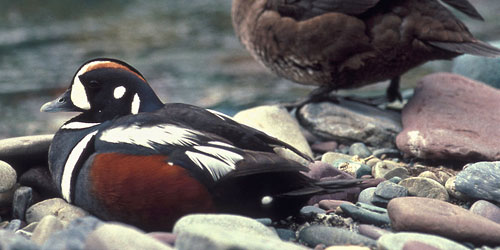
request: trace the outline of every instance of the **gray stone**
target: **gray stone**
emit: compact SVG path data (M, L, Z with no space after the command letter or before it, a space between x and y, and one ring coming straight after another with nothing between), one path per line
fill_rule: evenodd
M446 189L449 194L453 197L460 200L468 200L471 198L456 190L455 181L456 183L456 176L453 176L446 181L445 186Z
M457 191L458 191L470 197L480 199L491 200L500 203L500 161L495 162L480 162L468 165L462 171L457 174L455 184Z
M361 164L361 165L356 171L355 176L356 178L360 178L364 176L371 175L372 169L371 167L365 164Z
M404 129L396 138L396 142L399 149L409 155L425 159L449 159L469 161L486 160L500 160L500 130L496 124L500 124L500 91L482 83L457 75L446 73L437 73L422 78L415 89L415 93L412 99L407 103L402 112L402 121Z
M287 143L293 146L302 152L312 157L313 155L308 143L301 131L298 122L287 112L285 108L278 106L260 106L238 112L234 117L234 120L262 131Z
M372 202L376 189L376 187L369 187L371 188L367 188L361 191L359 196L358 198L358 202L360 202L368 204L373 204Z
M75 219L64 229L53 234L47 239L42 247L43 250L63 249L68 250L81 250L85 249L86 242L88 235L92 232L103 223L95 217L88 216Z
M26 238L11 231L5 230L0 229L0 249L5 250L38 250L39 248L38 246L26 239Z
M258 218L254 220L259 221L257 222L261 223L266 226L271 226L272 224L272 220L269 218Z
M373 150L372 155L378 158L382 158L391 157L396 158L401 156L401 152L399 150L391 148L381 148Z
M301 208L300 213L303 216L309 217L314 216L318 214L325 214L326 212L326 211L320 208L313 206L305 206Z
M496 206L496 205L484 200L480 200L478 201L477 201L470 207L470 211L476 214L480 215L500 224L500 207Z
M357 142L352 144L349 149L349 155L356 155L362 158L364 158L368 157L372 155L372 153L364 143Z
M238 231L247 234L251 234L263 236L278 239L276 233L267 227L255 220L247 217L235 215L221 214L194 214L185 216L176 222L173 229L173 233L178 234L178 235L183 232L191 230L191 228L195 228L202 225L211 226L219 226L231 231Z
M401 185L396 184L390 181L384 181L379 184L376 189L372 201L373 204L378 205L385 207L389 201L390 200L394 198L407 196L408 194L408 189L405 187Z
M32 189L31 187L27 187L21 186L14 192L13 203L13 210L12 214L13 218L24 220L25 219L25 215L27 208L31 205L32 201Z
M117 250L128 249L160 250L174 249L168 245L161 242L148 235L136 228L120 223L103 223L92 232L88 236L85 242L85 249Z
M429 171L425 171L421 173L416 177L420 177L432 179L438 182L443 185L446 183L441 183L439 179L433 172Z
M447 202L433 199L418 197L400 197L390 201L388 205L388 210L392 228L397 231L406 231L421 232L439 235L444 237L462 242L469 242L480 245L500 245L500 224L494 222L484 217L475 214L465 209Z
M13 231L14 232L20 229L22 225L22 221L18 219L14 219L10 221L5 228L5 230Z
M330 227L317 225L313 225L315 226L310 226L303 229L299 232L299 240L304 243L308 246L313 247L317 246L319 244L324 244L325 246L338 245L357 245L374 246L376 245L376 241L367 237L345 229L341 228Z
M26 212L26 222L31 223L40 220L47 215L54 215L58 218L64 223L68 223L75 219L83 217L89 215L86 211L78 207L69 204L63 200L59 198L52 198L54 199L45 200L37 203L28 208Z
M407 242L413 241L417 241L435 247L440 250L467 250L470 249L458 243L445 238L433 235L420 233L409 233L404 232L400 233L388 234L382 236L378 239L377 244L378 249L383 250L403 250Z
M209 250L228 250L232 249L251 250L255 249L272 250L290 249L291 250L305 250L305 247L293 243L281 241L277 235L267 233L263 234L260 230L248 229L247 227L239 228L231 225L227 228L223 223L209 224L202 223L198 224L192 224L188 227L183 226L182 230L177 229L177 238L175 244L175 249L182 250L200 249ZM176 230L174 226L174 233ZM256 222L262 226L260 223Z
M351 160L337 159L339 160L334 161L332 165L336 168L351 175L351 176L356 177L359 170L363 167L363 171L359 171L366 174L367 170L368 168L369 170L368 174L369 173L371 173L371 168L368 166L359 162L358 162Z
M409 177L409 173L407 169L403 167L403 164L398 163L391 161L384 160L375 164L375 165L372 169L372 175L376 178L380 178L391 179L391 178L396 176L401 178L404 179Z
M48 151L53 135L36 135L34 136L27 136L4 139L0 140L0 159L9 163L19 172L24 172L29 166L38 165L47 165Z
M31 239L34 242L39 245L43 245L48 238L54 233L63 229L63 227L64 227L62 223L59 219L52 215L47 215L40 221L34 230Z
M431 198L440 200L445 201L449 200L449 196L447 191L444 186L443 186L438 182L434 180L426 178L418 177L411 177L401 181L399 184L407 188L409 194L414 196Z
M324 162L333 165L334 162L338 160L351 160L352 156L345 154L334 152L328 152L324 154L323 153L321 160L321 162Z
M372 239L376 240L382 236L383 235L392 233L392 232L382 228L375 226L366 224L362 224L358 226L358 229L359 233Z
M295 231L289 229L277 228L276 227L276 231L281 240L288 241L294 241L296 240L296 236Z
M401 123L400 115L396 112L383 110L356 102L341 100L339 104L335 104L330 102L316 103L311 103L306 105L298 112L298 116L300 123L314 134L325 139L334 140L342 142L363 142L368 145L382 147L394 147L395 136L401 131Z
M402 179L401 177L395 176L391 178L387 181L393 182L391 183L399 184L399 183Z
M11 167L11 165L4 161L0 161L0 193L8 191L12 189L16 183L17 179L17 175L15 170Z
M345 203L340 205L341 210L355 220L363 223L377 225L386 225L390 224L390 220L387 211L383 212L377 211L371 211L360 206L359 202L355 205Z

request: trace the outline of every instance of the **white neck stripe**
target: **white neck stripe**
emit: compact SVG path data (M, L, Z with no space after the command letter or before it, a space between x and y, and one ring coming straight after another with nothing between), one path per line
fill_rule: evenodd
M77 122L73 122L66 124L61 127L61 129L82 129L89 128L100 124L102 123L95 123Z

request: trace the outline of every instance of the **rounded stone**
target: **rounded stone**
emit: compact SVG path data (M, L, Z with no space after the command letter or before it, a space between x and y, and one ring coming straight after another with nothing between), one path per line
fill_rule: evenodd
M446 181L445 186L446 189L449 194L455 198L461 200L468 200L471 199L462 193L456 190L455 182L456 180L456 176L453 176Z
M52 215L47 215L40 221L33 232L31 239L34 242L38 245L43 245L48 238L54 233L63 229L63 223L56 217Z
M356 155L362 158L370 157L368 156L372 155L372 153L364 143L356 142L358 143L353 143L349 148L349 155Z
M467 250L470 249L458 243L448 239L434 235L418 233L409 233L403 232L401 233L387 234L382 236L378 239L377 244L378 249L383 250L401 250L405 249L406 243L416 241L443 250Z
M395 162L389 161L384 160L375 164L375 165L372 169L372 175L376 178L381 178L390 179L395 176L399 177L403 179L409 177L409 173L407 169L402 166L402 165Z
M317 225L313 225L315 226L310 226L303 229L299 232L299 240L309 246L314 247L319 244L324 244L325 246L351 244L355 245L376 246L376 241L367 237L345 229L341 228L330 227Z
M480 162L467 165L464 170L458 173L456 177L455 186L458 191L470 197L487 200L491 200L500 203L500 160L495 162Z
M440 184L444 184L445 183L441 183L438 177L433 172L429 171L425 171L421 173L416 177L420 177L432 179L438 182L440 182Z
M352 157L352 156L345 154L334 152L328 152L324 154L323 154L321 158L321 162L322 162L334 165L333 164L334 162L338 160L345 160L347 161L351 159Z
M484 200L480 200L476 202L470 207L470 211L476 214L480 215L500 224L500 207L494 204Z
M340 205L340 204L344 203L348 203L354 205L354 204L350 203L352 202L341 200L321 200L318 204L320 208L327 210L333 210L337 209Z
M11 231L5 230L0 230L0 249L11 250L18 250L16 249L23 250L39 250L40 248L35 244L24 237Z
M89 215L89 213L82 209L78 207L72 205L59 198L52 198L54 199L45 200L37 203L28 208L26 212L26 222L31 223L40 220L47 215L53 215L60 219L63 223L67 223L79 218Z
M372 225L364 224L362 224L358 226L358 229L359 233L363 235L373 239L376 240L382 236L383 235L392 233L392 232L382 228Z
M376 187L369 187L371 188L367 188L361 191L358 198L358 202L360 202L368 204L372 204L372 202L376 189Z
M344 203L340 205L340 207L344 213L356 220L362 223L377 225L387 225L391 223L386 210L382 208L376 208L373 210L368 210L375 207L368 205L364 205L358 202L356 205L352 205Z
M399 185L406 187L408 190L408 194L415 196L431 198L440 200L445 201L449 200L449 196L447 191L444 186L443 186L438 182L434 180L426 178L418 177L411 177L400 181Z
M0 161L0 193L8 191L12 189L16 183L17 179L17 175L15 170L11 166L11 165L4 161Z

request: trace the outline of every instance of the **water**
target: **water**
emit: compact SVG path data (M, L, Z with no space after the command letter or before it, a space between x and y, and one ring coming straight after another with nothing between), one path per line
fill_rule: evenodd
M62 122L73 114L45 114L38 111L43 102L51 100L68 87L75 71L84 61L97 57L115 57L130 63L144 74L163 101L189 103L212 108L231 114L241 109L262 104L295 100L309 92L311 88L294 84L270 74L253 60L243 48L234 35L231 24L230 14L231 0L194 0L190 1L174 0L116 0L106 1L88 0L84 1L72 0L63 1L51 0L46 1L24 0L18 1L0 0L0 138L55 132ZM466 19L473 32L483 39L499 39L495 32L498 21L487 20L487 25ZM496 0L475 1L481 12L498 13L500 4ZM428 66L415 71L406 78L411 86L420 75L435 70Z

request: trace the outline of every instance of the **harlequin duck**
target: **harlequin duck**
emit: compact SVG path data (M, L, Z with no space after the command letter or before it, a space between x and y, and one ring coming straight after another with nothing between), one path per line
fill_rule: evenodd
M42 106L41 111L73 111L82 113L63 124L54 137L49 152L49 167L56 185L64 199L85 209L103 219L120 221L135 225L145 230L169 230L178 218L189 213L233 213L256 217L282 218L294 214L315 194L338 192L346 188L360 185L360 180L339 180L320 182L310 179L301 172L309 170L297 162L280 157L272 149L277 146L289 148L302 155L299 151L287 144L264 133L236 122L229 117L213 111L185 104L163 104L140 73L128 64L115 59L99 58L85 63L79 68L66 92L59 98Z
M500 55L500 50L474 38L465 25L437 0L284 0L232 0L232 21L237 36L253 57L276 74L298 83L320 86L311 93L311 99L326 97L332 90L354 88L385 80L392 79L387 92L387 98L390 102L401 98L399 91L399 77L412 68L431 60L449 59L465 53L482 56L495 57ZM447 4L473 18L484 20L475 8L466 0L442 0Z

